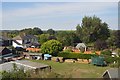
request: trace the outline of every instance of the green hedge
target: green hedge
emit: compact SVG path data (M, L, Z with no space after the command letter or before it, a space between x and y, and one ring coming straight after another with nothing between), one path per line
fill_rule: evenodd
M98 56L95 54L85 54L79 53L67 52L61 52L57 55L60 57L67 58L73 58L86 59L91 59L91 56Z
M101 52L101 55L105 55L110 56L112 55L112 52L109 50L105 50Z
M104 58L107 63L110 64L108 63L113 63L114 61L119 62L120 60L120 58L118 57L114 57L108 56L110 57L106 57Z

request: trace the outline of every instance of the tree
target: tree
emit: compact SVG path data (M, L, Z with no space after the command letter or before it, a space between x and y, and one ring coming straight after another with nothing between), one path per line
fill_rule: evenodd
M40 34L42 35L38 35L38 40L41 45L45 42L49 40L48 39L50 35L48 34Z
M60 31L62 32L58 32L57 35L57 40L58 40L63 43L64 46L75 46L75 44L81 42L81 41L75 33L76 32L70 31Z
M99 18L95 16L91 17L89 17L85 16L82 20L82 22L81 26L77 25L76 29L76 33L80 36L78 37L83 41L81 42L90 43L95 42L97 39L106 40L110 35L109 31L108 26L105 22L103 23L102 24L102 20Z
M51 35L48 37L48 40L53 40L51 39L57 40L57 38L55 36Z
M52 29L48 29L47 32L48 34L53 35L55 34L55 31Z
M58 42L60 41L54 40L50 40L42 44L41 48L41 52L44 53L50 54L54 56L56 56L60 50L61 52L62 50L63 46L62 48L62 43Z
M33 28L34 29L30 28L23 29L19 32L23 33L23 32L27 34L38 35L43 33L43 31L39 28L35 27Z
M34 35L44 34L43 33L43 32L40 28L34 27L32 33Z
M120 48L120 30L117 30L115 33L116 38L115 39L115 46L118 48Z
M98 50L102 50L107 48L108 47L106 41L98 39L95 43L94 46L95 49Z

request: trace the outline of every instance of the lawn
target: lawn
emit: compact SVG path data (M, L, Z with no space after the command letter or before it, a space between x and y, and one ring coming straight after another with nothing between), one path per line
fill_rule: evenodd
M36 62L50 65L52 68L52 72L62 75L64 75L65 78L101 78L103 73L105 70L111 68L109 67L103 67L95 66L91 64L79 63L70 63L64 62L66 63L60 63L52 61L37 60L30 60Z

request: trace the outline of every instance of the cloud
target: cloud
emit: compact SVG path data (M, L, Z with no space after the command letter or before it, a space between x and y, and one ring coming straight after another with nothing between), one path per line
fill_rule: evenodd
M30 7L31 8L23 8L16 10L7 11L3 11L3 15L4 13L3 17L7 19L11 19L10 20L12 19L19 18L23 17L22 18L26 17L35 16L43 16L41 17L46 16L50 16L61 15L65 15L78 13L83 14L90 13L94 13L102 11L107 9L111 7L112 6L113 8L114 4L112 3L66 3L62 4L61 2L61 5L54 5L48 4L43 6L39 6L39 5L43 4L41 3L39 4L37 3L38 6Z
M25 28L26 24L28 26L44 26L40 28L42 29L49 28L50 26L54 27L59 26L55 29L59 29L57 28L61 27L61 29L67 29L68 26L70 26L69 29L73 29L73 26L74 28L76 24L80 23L81 19L83 18L80 18L86 15L89 16L98 15L103 15L101 16L100 17L112 24L109 25L112 25L113 21L110 20L114 19L111 17L116 17L116 15L111 15L110 17L112 18L107 19L108 15L109 14L113 12L114 13L116 13L117 7L117 3L107 2L103 2L97 3L99 2L94 2L88 3L90 2L86 2L70 3L67 2L63 3L32 3L34 4L30 6L32 7L17 8L12 10L13 9L8 10L4 8L3 9L3 25L8 27L9 26L11 25L11 30L15 25L14 29L18 29L17 26L22 26L18 28L22 28L23 25ZM78 16L79 18L79 19L77 18ZM105 19L104 17L105 15Z

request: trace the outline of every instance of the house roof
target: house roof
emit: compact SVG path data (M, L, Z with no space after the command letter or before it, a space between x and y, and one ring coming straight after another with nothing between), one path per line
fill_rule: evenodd
M120 78L120 68L111 68L113 69L106 70L103 74L102 76L104 77L107 73L108 74L110 78Z
M3 40L11 40L11 38L9 38L6 36L1 36L0 34L0 38Z
M12 52L11 50L5 47L0 47L0 55L3 55L8 54Z
M87 46L83 43L78 43L76 47L78 49L81 47L85 47Z
M22 37L19 35L13 38L15 40L22 40Z
M37 37L33 35L29 35L21 36L19 35L15 37L12 39L17 40L21 40L30 39L37 38Z
M15 63L16 64L18 68L24 67L25 70L32 69L41 69L46 68L51 66L40 63L30 61L26 60L19 60L17 61L13 61L1 64L0 65L1 69L0 67L0 71L4 71L3 70L7 71L11 71L13 68L13 63Z

